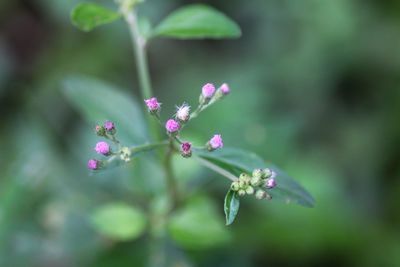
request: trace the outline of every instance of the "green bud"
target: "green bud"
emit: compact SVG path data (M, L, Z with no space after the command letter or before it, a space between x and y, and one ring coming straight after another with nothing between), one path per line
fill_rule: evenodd
M240 188L239 182L237 181L233 182L231 185L231 189L234 191L238 191Z
M104 136L106 135L106 131L104 127L99 125L96 125L95 130L96 134L99 136Z
M264 191L260 189L256 191L255 196L256 198L260 200L265 198L267 193Z
M263 171L263 178L270 178L272 175L273 171L269 168L265 168Z
M244 196L246 193L246 191L242 189L241 188L238 192L239 197L240 196Z
M243 180L239 180L238 184L239 182L239 187L242 188L246 187L246 182Z
M240 180L244 180L245 181L250 179L250 176L249 175L245 173L241 173L239 177Z
M250 183L252 186L256 186L255 187L260 185L262 181L262 179L257 177L252 177L250 181Z
M124 162L128 162L132 159L130 157L131 155L131 150L127 147L123 147L121 150L120 156L121 160L126 161Z
M246 193L250 195L254 194L254 190L255 191L253 187L252 186L248 186L245 191L246 191Z
M272 196L270 194L266 193L265 198L267 200L271 200L272 198Z
M253 170L252 176L258 178L262 178L263 174L263 170L261 169L257 169Z

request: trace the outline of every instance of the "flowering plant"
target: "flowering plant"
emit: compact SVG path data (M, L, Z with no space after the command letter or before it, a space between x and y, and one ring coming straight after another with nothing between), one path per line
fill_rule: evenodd
M175 177L171 162L174 156L179 155L186 159L192 158L207 168L230 180L224 202L224 209L227 225L232 224L238 213L241 199L246 196L253 196L259 200L283 200L288 203L292 202L309 207L313 206L314 200L304 188L274 165L269 164L253 153L233 148L228 144L224 144L223 138L224 134L218 132L199 145L192 140L182 140L182 133L187 125L204 111L213 105L219 103L235 91L234 87L224 83L218 87L208 82L199 89L199 103L193 106L186 102L176 108L176 113L169 116L167 120L162 121L163 106L152 91L145 52L149 42L158 37L185 39L205 39L238 38L241 34L239 26L225 15L211 7L203 5L190 5L177 10L171 14L157 26L152 29L148 26L144 27L139 21L136 6L142 1L134 0L115 0L119 7L118 13L97 4L87 3L79 4L71 13L72 22L81 30L88 31L100 25L122 18L127 22L132 38L138 74L143 101L142 105L149 115L146 117L150 134L133 132L133 135L144 137L144 143L132 145L120 139L119 135L125 135L128 128L123 123L134 119L121 120L120 116L127 116L125 110L117 114L105 113L101 119L106 120L102 125L95 126L95 134L104 139L96 144L94 150L100 157L88 160L87 167L94 173L102 172L116 165L132 164L135 158L145 155L141 152L157 150L156 156L151 159L162 164L166 187L168 208L164 217L168 220L170 214L184 206L186 199ZM143 212L119 206L114 209L101 210L94 221L101 233L118 238L119 233L102 226L102 220L109 214L124 214L136 219L145 216ZM85 107L77 100L80 94L77 90L73 102L85 111ZM141 226L132 231L131 236L136 236L145 228ZM74 86L69 84L68 96L75 94ZM137 121L142 121L140 111L134 110ZM96 82L88 81L89 86L97 87ZM109 96L109 91L101 91L105 97ZM120 102L126 101L121 97ZM139 220L144 224L145 219Z

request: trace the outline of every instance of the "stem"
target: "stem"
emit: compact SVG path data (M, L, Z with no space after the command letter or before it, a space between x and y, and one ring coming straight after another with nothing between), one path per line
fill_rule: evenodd
M146 44L147 42L145 37L141 35L138 27L138 23L136 14L134 10L121 10L129 27L134 51L137 69L139 82L140 86L141 94L144 99L150 99L153 95L150 78L148 64L146 54ZM159 132L157 123L150 119L150 115L148 115L147 120L149 124L150 131L152 135L155 140L162 140Z
M164 165L168 193L170 198L172 202L172 209L174 209L177 205L179 201L178 191L178 187L174 175L172 167L172 158L174 151L174 147L173 140L174 139L170 138L169 143L169 147L165 158Z
M155 148L156 148L169 145L169 143L166 139L165 141L156 143L144 144L144 145L132 147L131 150L132 154L141 152L151 150Z
M218 173L234 182L238 180L238 178L229 172L223 169L217 165L210 162L202 158L198 157L196 157L199 162L204 166Z

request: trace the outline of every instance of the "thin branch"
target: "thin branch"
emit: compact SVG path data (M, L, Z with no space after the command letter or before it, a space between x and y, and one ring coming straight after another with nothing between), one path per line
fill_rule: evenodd
M238 178L229 172L215 164L202 158L198 157L195 158L204 166L212 170L229 179L234 182L238 180Z

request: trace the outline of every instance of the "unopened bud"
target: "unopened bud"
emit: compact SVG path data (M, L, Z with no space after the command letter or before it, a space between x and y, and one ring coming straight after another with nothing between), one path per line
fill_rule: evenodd
M117 132L116 131L114 123L110 121L106 121L103 126L104 128L107 132L108 133L112 135L113 135Z
M98 142L95 147L95 151L99 154L106 155L104 156L109 156L111 153L111 149L108 143L103 141L99 142Z
M160 111L161 103L159 103L156 97L152 97L152 98L144 100L147 107L150 113L154 115L155 114Z
M128 162L132 159L130 157L131 155L131 149L130 151L129 147L124 147L121 150L121 152L120 156L121 160L126 161L124 162Z
M96 125L95 127L95 131L98 136L105 136L105 134L106 132L104 127L99 125Z
M273 173L273 172L270 168L266 168L262 171L264 172L263 177L264 178L270 178Z
M253 186L259 186L261 184L262 180L261 178L257 177L252 177L250 181L250 184Z
M270 194L266 193L265 198L267 200L271 200L272 198L272 196Z
M252 173L252 176L258 178L262 178L263 174L263 170L261 169L254 169Z
M231 185L231 189L234 191L238 191L240 187L239 182L237 181L233 182Z
M255 196L256 198L260 200L266 198L267 193L264 191L260 189L256 191Z
M191 143L187 142L183 143L182 142L181 149L181 155L186 158L191 157L192 153L191 147Z
M214 151L215 150L223 147L223 142L222 138L220 134L216 134L208 141L206 145L208 150L210 151Z
M253 187L252 186L248 186L245 191L246 191L246 193L250 195L254 194L254 190L255 191Z
M271 189L275 187L277 185L275 179L273 178L268 178L265 182L265 187L269 189Z
M244 196L246 193L246 191L242 189L241 188L238 192L239 197L240 196Z
M94 159L90 159L87 164L88 169L92 170L96 170L100 168L101 164L102 163L98 160Z

